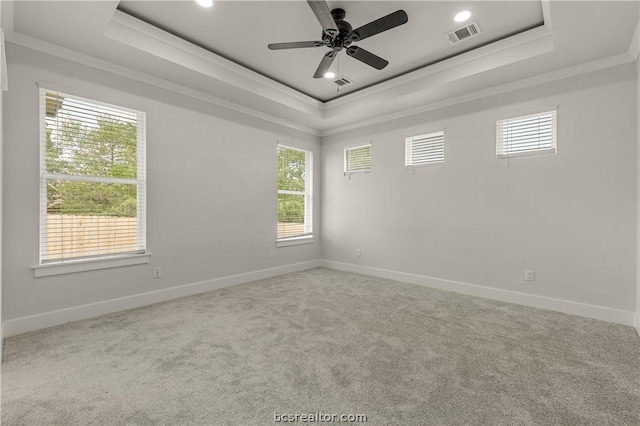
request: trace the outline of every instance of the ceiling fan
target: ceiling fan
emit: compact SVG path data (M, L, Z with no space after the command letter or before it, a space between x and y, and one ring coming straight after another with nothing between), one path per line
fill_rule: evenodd
M355 29L344 19L346 14L343 9L337 8L330 11L327 3L323 0L306 0L323 29L322 41L309 41L274 43L268 45L269 50L276 50L300 48L319 47L325 46L332 49L324 55L312 78L322 78L331 66L338 53L345 48L348 55L376 69L380 70L388 65L388 61L362 48L351 44L409 22L405 10L399 10Z

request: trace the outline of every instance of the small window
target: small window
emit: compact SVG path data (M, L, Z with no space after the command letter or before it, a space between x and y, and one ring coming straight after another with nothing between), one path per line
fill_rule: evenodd
M312 186L313 166L312 152L278 144L278 207L277 240L312 237Z
M371 144L367 144L360 146L345 148L344 153L344 174L350 174L362 172L371 172Z
M444 131L437 132L411 137L405 138L405 167L412 167L416 166L436 164L444 162Z
M556 153L556 110L552 110L545 112L505 119L497 121L496 138L496 148L497 158L510 158L520 156L532 155L550 153Z
M116 255L145 253L146 235L145 113L53 91L40 89L40 265L74 260L104 258Z

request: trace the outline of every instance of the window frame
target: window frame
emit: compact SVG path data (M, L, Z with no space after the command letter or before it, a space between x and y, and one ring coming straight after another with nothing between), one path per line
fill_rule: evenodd
M405 138L405 169L428 166L444 165L445 157L445 138L444 129L440 130L427 132L418 135ZM436 136L441 136L440 140L434 141L424 144L428 146L435 145L437 142L441 147L442 155L441 159L425 161L417 163L414 163L414 142L417 140L432 138Z
M313 231L313 151L284 142L278 141L276 147L276 162L278 169L278 174L276 175L277 179L279 175L279 165L278 152L280 148L289 149L305 153L305 191L295 191L278 188L280 184L276 183L277 189L277 197L281 194L300 195L304 196L304 233L297 235L278 237L278 230L279 206L276 197L276 247L283 247L302 244L314 243L315 239Z
M508 160L513 158L551 154L557 154L557 115L558 105L553 106L540 107L503 116L496 120L496 158ZM505 141L504 136L504 125L511 121L531 119L535 117L539 117L551 114L551 125L550 134L551 138L549 147L516 152L504 151Z
M354 174L367 173L371 173L372 167L372 145L371 141L366 143L348 146L345 147L343 151L343 172L345 176L349 176ZM350 170L349 168L350 164L347 158L348 154L347 153L353 150L369 147L368 153L369 157L369 168L367 169Z
M38 264L32 266L36 277L47 276L99 269L148 263L151 255L147 247L146 233L147 215L146 148L146 113L137 109L127 107L78 95L68 90L61 90L48 84L44 85L39 84L38 96L39 104L39 115L38 119L39 131L39 227ZM123 251L113 253L50 259L46 259L47 199L47 182L52 179L86 182L131 184L136 186L136 212L137 228L136 242L139 249L130 251ZM92 106L101 106L136 115L136 178L125 178L102 177L87 175L67 175L59 173L52 173L47 170L46 125L46 101L47 93L51 93L86 103Z

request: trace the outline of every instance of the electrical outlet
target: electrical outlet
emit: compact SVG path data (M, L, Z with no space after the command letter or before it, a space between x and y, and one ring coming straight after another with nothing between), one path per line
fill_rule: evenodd
M153 270L153 278L156 279L160 278L161 276L161 268L159 267L155 267Z
M531 282L535 281L535 274L533 270L525 270L525 280L527 281L531 281Z
M361 249L356 249L356 255L357 257L361 257L362 255Z

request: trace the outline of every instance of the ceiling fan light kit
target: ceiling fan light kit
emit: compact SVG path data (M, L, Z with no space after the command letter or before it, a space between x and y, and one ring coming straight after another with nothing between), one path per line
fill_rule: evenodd
M312 78L321 78L325 76L340 51L345 50L347 55L364 63L378 70L382 69L388 65L388 61L358 46L352 44L404 24L408 22L408 16L404 10L399 10L355 29L345 19L346 13L343 9L337 8L330 11L326 1L306 0L323 29L322 36L322 41L309 41L274 43L268 45L269 50L277 50L326 46L332 50L325 54Z
M199 5L203 7L208 8L213 6L213 0L196 0L196 1Z

